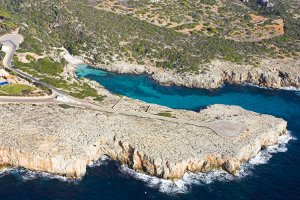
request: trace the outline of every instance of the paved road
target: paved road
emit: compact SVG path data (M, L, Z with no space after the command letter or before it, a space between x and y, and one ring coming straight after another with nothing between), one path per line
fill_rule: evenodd
M13 71L20 76L24 77L51 89L53 92L52 96L46 97L29 98L27 97L0 97L0 103L64 103L73 106L92 109L115 114L119 114L138 117L162 120L171 122L178 123L193 125L212 129L214 132L223 137L232 138L239 136L246 128L244 124L236 122L226 121L221 121L223 120L208 123L204 123L195 121L190 121L173 118L164 117L147 113L144 113L132 111L125 111L104 107L95 105L85 101L74 98L52 86L37 79L17 69L13 68L11 62L14 55L16 51L19 46L23 41L23 37L18 34L7 34L7 35L0 37L0 42L5 46L6 50L6 55L3 61L4 66Z
M17 74L22 77L24 77L32 81L33 82L38 83L46 87L51 89L54 95L49 98L49 102L53 102L58 100L55 100L55 97L60 96L64 98L64 99L68 99L73 102L78 102L78 104L82 104L83 102L71 96L68 95L62 91L59 90L51 85L41 81L34 77L17 69L13 68L11 63L14 55L16 51L19 46L23 41L24 40L22 36L18 34L8 34L1 37L0 38L0 43L2 43L5 48L5 52L6 54L3 60L3 66L13 71ZM12 97L11 100L14 102L20 102L22 98L18 97L16 98ZM37 99L31 99L37 102L40 97L37 97ZM46 102L48 102L43 98L42 97L41 101ZM25 98L23 100L29 102L29 100Z
M3 65L14 72L22 77L28 78L34 82L41 84L51 89L59 94L62 92L58 90L54 87L46 83L42 82L35 78L17 69L13 68L11 63L14 55L16 51L19 46L23 41L23 37L21 35L17 34L7 34L7 35L0 37L0 43L2 43L4 47L5 45L6 54L3 60Z
M14 54L19 45L23 42L23 37L18 34L8 34L1 37L0 38L0 43L2 43L6 48L6 55L3 61L4 66L9 68L11 66L11 62Z
M0 96L0 104L3 103L36 103L34 104L43 103L56 103L58 102L56 98L57 96L54 92L53 94L48 96L32 97L18 97L4 96Z

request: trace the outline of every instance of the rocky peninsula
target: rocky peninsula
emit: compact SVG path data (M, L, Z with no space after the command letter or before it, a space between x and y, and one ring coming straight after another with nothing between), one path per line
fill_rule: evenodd
M0 165L22 167L32 170L42 171L74 178L85 176L87 165L105 155L137 171L167 179L177 179L182 177L185 172L205 172L221 168L234 175L241 164L256 156L263 147L276 144L279 136L286 133L287 122L281 119L248 111L236 106L213 105L199 112L199 113L181 110L171 110L178 120L172 120L167 117L141 117L128 114L108 112L97 110L60 106L56 104L40 104L36 105L24 104L2 104L0 111ZM210 123L224 120L242 124L246 127L239 134L233 137L224 137L210 128L185 123L184 120L180 121L180 115L192 120L203 123Z
M92 86L100 96L106 97L96 104L86 102L91 99L80 100L69 97L71 101L61 101L65 98L57 98L33 104L29 101L25 104L11 104L5 103L1 105L0 114L0 166L11 166L22 167L32 170L42 171L74 178L82 177L86 172L86 166L105 155L137 171L167 179L177 179L182 177L185 172L207 172L211 170L222 168L232 174L236 173L242 163L256 156L259 151L266 146L276 144L280 135L285 133L287 124L284 120L269 116L250 112L238 107L221 105L214 105L198 113L184 110L176 110L156 105L152 105L132 99L111 94L99 85L91 81L83 80L87 84ZM74 81L74 65L69 72L66 67L63 72L64 76ZM63 96L60 91L54 88L58 95ZM59 101L67 103L68 104L58 104Z

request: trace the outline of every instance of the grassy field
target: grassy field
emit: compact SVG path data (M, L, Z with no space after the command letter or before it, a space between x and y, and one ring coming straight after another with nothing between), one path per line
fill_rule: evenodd
M35 87L27 85L21 84L8 84L10 85L1 86L0 89L0 93L1 95L14 96L22 96L26 95L35 90Z

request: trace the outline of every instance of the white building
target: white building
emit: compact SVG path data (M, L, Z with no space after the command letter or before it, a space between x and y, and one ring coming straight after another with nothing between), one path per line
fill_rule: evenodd
M6 77L10 75L9 73L2 68L0 68L0 77Z
M2 46L1 50L4 52L6 52L10 51L10 48L7 46Z

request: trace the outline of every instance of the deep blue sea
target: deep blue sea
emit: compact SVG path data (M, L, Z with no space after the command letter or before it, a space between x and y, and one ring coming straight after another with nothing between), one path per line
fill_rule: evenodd
M187 199L191 200L208 199L300 199L300 145L298 140L300 133L300 91L274 90L265 89L249 86L228 85L216 90L207 90L178 87L167 87L158 85L145 75L121 75L91 68L81 64L77 69L77 76L95 80L112 92L148 102L170 107L198 111L202 108L212 104L238 105L246 109L283 118L288 121L288 129L291 133L287 136L282 138L279 145L271 147L265 150L249 163L244 165L239 176L233 177L221 171L214 172L207 174L190 174L175 183L137 174L108 159L101 160L94 167L89 167L87 175L81 180L76 182L40 173L35 173L22 169L10 171L0 174L0 199L104 199L126 199L130 200L157 199L161 200L172 199Z

